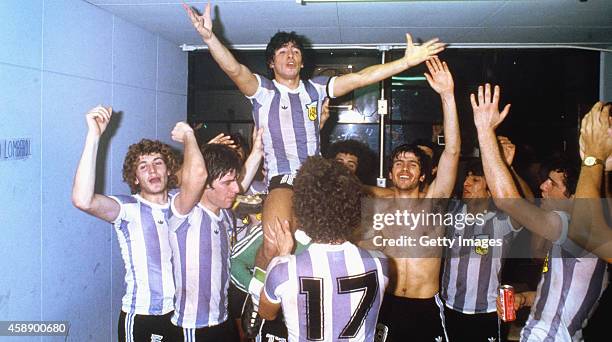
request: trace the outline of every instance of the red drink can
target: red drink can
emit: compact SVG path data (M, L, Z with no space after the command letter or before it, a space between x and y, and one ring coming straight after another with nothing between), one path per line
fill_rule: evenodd
M500 285L498 289L498 294L499 294L502 313L501 319L505 322L510 322L516 320L516 315L514 307L514 288L509 285Z

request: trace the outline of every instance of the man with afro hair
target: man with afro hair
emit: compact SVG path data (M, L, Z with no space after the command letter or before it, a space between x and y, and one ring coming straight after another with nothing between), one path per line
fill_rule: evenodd
M317 157L309 157L300 169L295 180L293 203L297 222L301 228L312 240L312 244L297 255L289 255L294 245L288 222L277 221L273 229L274 240L280 256L273 259L269 265L260 300L259 313L264 319L274 319L281 307L289 334L289 341L307 340L319 340L332 341L349 338L354 341L374 341L377 318L383 295L388 282L387 261L382 255L360 248L348 241L360 223L361 200L362 196L361 183L347 168L335 161Z

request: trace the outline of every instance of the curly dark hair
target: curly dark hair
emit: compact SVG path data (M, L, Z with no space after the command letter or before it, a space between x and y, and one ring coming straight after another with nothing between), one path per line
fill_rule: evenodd
M295 47L299 49L302 55L302 61L304 64L304 47L306 44L306 39L302 36L293 31L291 32L279 31L272 37L266 47L265 54L266 61L266 65L270 73L271 77L274 77L274 72L269 67L274 58L275 52L279 49L285 45L289 43L293 43Z
M212 187L212 183L216 180L221 178L232 171L236 171L237 177L240 172L242 163L238 154L235 150L226 145L216 144L207 144L200 148L204 159L208 175L205 183L205 187Z
M180 167L180 163L172 149L169 145L157 140L142 139L140 142L130 145L124 160L122 172L123 177L123 181L129 185L132 194L137 194L140 190L140 186L136 182L136 170L140 156L158 153L160 154L170 174L168 180L167 189L171 189L177 186L178 180L176 173Z
M361 182L348 169L338 162L316 156L318 157L310 157L303 163L298 172L294 184L293 209L298 222L305 233L318 243L340 243L347 240L360 223L361 217L361 201L363 194Z
M339 140L331 144L327 149L326 157L333 160L340 153L349 154L357 157L357 168L355 173L362 183L367 184L371 184L373 165L376 157L371 149L364 143L360 141L352 139L345 140Z
M345 140L341 140L337 141L330 145L327 155L328 158L335 158L337 154L342 153L349 154L353 155L358 158L358 162L360 162L361 156L367 148L364 144L356 140L350 139Z
M419 184L419 190L423 190L425 183L429 184L432 180L432 165L431 158L420 148L414 144L403 144L396 147L392 152L390 157L388 161L388 172L391 172L395 158L400 155L404 153L413 153L419 161L420 165L420 173L419 178L421 175L425 175L425 181Z

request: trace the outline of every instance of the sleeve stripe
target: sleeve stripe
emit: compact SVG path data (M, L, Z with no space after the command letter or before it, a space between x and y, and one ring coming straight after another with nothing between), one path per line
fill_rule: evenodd
M263 235L263 231L260 226L256 229L251 232L251 233L236 244L232 252L232 257L239 256L242 252L246 250Z

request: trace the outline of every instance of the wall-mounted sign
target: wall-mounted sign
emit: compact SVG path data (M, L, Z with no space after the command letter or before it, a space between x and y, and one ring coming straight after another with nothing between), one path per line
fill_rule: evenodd
M0 161L14 160L23 159L28 159L31 155L31 143L30 138L5 138L7 139L0 138Z

